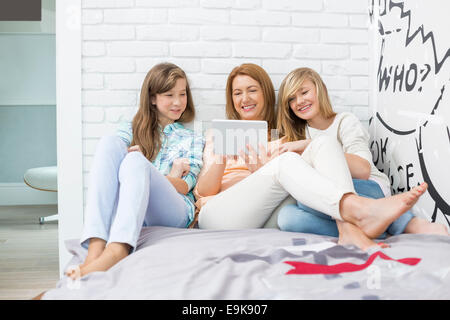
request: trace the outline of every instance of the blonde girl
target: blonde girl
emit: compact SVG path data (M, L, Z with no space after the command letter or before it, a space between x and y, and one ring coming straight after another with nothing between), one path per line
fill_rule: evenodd
M302 154L316 139L326 136L333 138L342 146L345 158L350 171L356 193L364 197L377 199L391 196L389 179L374 166L369 148L369 135L358 119L351 113L347 112L337 113L333 111L325 84L317 72L309 68L298 68L289 73L285 78L280 86L278 100L278 115L277 124L283 143L281 150L295 152ZM327 215L311 208L299 200L296 205L289 205L282 208L278 216L278 224L281 230L311 233L334 236L342 235L342 223L337 223ZM445 234L443 225L433 224L423 219L415 217L410 211L406 211L387 228L387 232L382 234L380 238L405 232L414 233L436 233ZM363 245L371 242L366 239L359 245ZM333 167L333 160L328 164Z

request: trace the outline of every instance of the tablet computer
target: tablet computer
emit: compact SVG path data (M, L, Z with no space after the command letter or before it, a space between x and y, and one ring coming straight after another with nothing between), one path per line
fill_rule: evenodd
M268 125L266 121L252 120L220 120L214 119L212 122L212 128L214 140L214 151L216 154L227 155L239 155L239 151L241 150L247 153L246 145L250 144L256 152L259 152L259 144L262 144L267 151L268 131Z

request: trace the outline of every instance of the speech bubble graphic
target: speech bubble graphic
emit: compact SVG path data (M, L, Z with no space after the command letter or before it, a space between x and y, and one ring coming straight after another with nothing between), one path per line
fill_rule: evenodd
M447 34L450 29L450 22L446 15L450 9L450 2L443 0L428 2L413 0L404 1L382 0L372 0L369 9L371 25L371 81L370 104L372 115L369 124L371 139L370 147L373 155L375 165L390 178L392 193L404 192L424 181L429 185L427 194L422 197L414 208L415 213L434 221L443 222L450 227L450 172L447 168L450 163L450 91L450 40Z

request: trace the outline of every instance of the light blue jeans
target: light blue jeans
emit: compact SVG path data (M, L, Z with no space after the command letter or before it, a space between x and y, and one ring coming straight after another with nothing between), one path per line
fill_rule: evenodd
M98 144L90 172L90 181L85 212L83 232L80 242L83 247L88 248L89 239L93 237L103 239L108 243L113 242L128 243L132 248L130 252L134 251L143 226L155 226L186 227L189 219L189 209L182 197L164 175L160 173L154 165L139 152L132 152L128 153L126 144L118 136L107 136L102 138Z
M339 233L336 223L331 217L297 202L297 204L291 204L281 208L278 217L278 225L281 230L286 231L308 233L338 237ZM367 180L353 179L354 188L357 194L364 197L377 199L385 196L378 184L371 180ZM378 239L382 239L386 238L388 234L393 235L401 234L404 230L409 222L414 216L409 210L391 224L388 228Z

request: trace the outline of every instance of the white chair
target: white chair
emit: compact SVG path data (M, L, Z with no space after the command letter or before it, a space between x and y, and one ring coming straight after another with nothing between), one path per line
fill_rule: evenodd
M52 166L50 167L41 167L29 169L25 172L24 177L24 182L32 188L43 191L53 192L57 192L57 166ZM58 214L39 218L39 223L42 224L46 222L58 220Z

